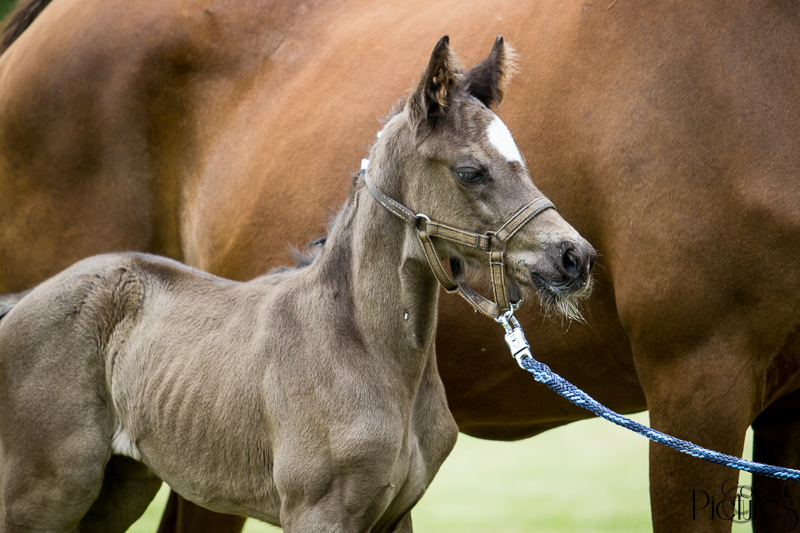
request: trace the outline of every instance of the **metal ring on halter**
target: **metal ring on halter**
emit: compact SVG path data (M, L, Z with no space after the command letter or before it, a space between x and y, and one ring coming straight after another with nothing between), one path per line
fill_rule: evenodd
M510 333L512 329L511 325L509 324L509 320L513 315L513 307L503 314L493 319L504 327L507 333Z
M415 215L416 223L416 227L417 231L420 231L420 224L423 219L426 223L426 229L428 223L431 223L431 219L426 214L422 213L418 213Z

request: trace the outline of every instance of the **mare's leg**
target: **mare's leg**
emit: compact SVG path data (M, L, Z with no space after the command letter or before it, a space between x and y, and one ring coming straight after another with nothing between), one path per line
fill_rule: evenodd
M800 391L796 391L777 401L760 414L753 424L754 436L753 460L777 466L800 469ZM753 529L756 533L780 531L800 531L800 482L785 481L753 475L752 491L747 491L742 494L750 497L745 499L745 511L753 510L748 517L752 519Z
M186 500L172 490L157 533L199 533L204 531L218 533L237 533L241 532L246 519L240 516L215 513Z
M100 495L80 522L78 530L82 533L96 532L101 533L123 533L141 516L160 488L162 482L145 464L123 456L112 456L106 467Z
M650 411L651 426L668 434L726 454L741 456L746 431L751 421L757 392L757 380L747 358L736 352L735 345L711 342L690 354L669 353L669 347L664 347L657 358L651 354L646 361L641 361L640 372ZM738 471L683 454L659 444L650 443L650 490L654 532L727 532L732 524L733 501L726 498L727 485L736 485Z

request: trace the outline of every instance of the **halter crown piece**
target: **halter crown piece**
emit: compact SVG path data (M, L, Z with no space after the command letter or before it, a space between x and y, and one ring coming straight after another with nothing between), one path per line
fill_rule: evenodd
M375 199L391 213L405 221L416 233L422 245L427 260L435 276L447 293L457 293L463 298L478 312L497 320L505 316L510 317L513 312L513 304L510 302L505 272L505 253L508 240L526 224L543 211L555 207L550 200L543 196L538 197L517 211L497 230L480 234L457 228L431 219L425 214L415 212L371 185L367 178L368 159L362 159L361 171L364 175L365 184ZM436 251L432 239L434 237L482 250L488 254L493 292L495 302L490 301L466 285L463 265L457 260L450 259L453 276L448 273Z

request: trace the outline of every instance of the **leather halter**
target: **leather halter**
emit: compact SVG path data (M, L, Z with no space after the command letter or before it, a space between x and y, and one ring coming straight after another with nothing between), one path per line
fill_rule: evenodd
M476 311L493 318L498 318L513 308L509 298L505 272L505 254L508 240L536 216L547 209L555 208L551 201L543 196L538 197L517 211L496 231L488 231L484 234L475 233L432 220L427 215L415 212L371 185L367 179L366 168L368 161L361 162L366 186L376 200L391 213L405 221L416 233L422 245L427 260L437 279L447 293L457 293L469 303ZM463 267L459 260L450 260L454 276L450 275L445 269L432 241L434 237L482 250L488 254L493 291L495 302L490 301L466 285Z

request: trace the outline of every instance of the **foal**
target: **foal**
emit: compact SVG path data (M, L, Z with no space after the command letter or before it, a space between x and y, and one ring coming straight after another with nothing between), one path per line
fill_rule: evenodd
M489 108L501 99L508 65L501 38L485 61L462 74L445 37L437 44L421 81L371 149L369 172L359 174L319 256L307 267L265 275L245 284L224 280L163 258L140 254L110 254L84 260L44 283L22 298L0 323L0 484L2 531L124 531L142 513L163 480L182 496L212 510L258 518L293 531L411 531L410 513L456 441L457 428L449 412L434 355L438 285L432 269L441 257L485 265L484 253L453 238L436 239L427 254L418 238L428 216L478 232L500 228L510 217L519 228L504 245L503 267L513 299L519 288L549 283L577 296L587 288L593 249L552 209L540 210L521 221L511 215L540 196L506 127ZM405 220L389 203L393 198L426 214ZM570 250L573 270L562 269L565 250Z

